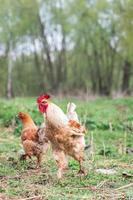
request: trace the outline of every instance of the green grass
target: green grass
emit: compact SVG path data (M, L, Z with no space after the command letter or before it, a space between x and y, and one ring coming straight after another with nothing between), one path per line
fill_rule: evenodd
M82 101L75 99L54 99L54 102L61 106L61 107L65 112L68 100L77 103L77 111L81 121L87 126L86 143L91 143L93 148L90 149L85 152L85 161L84 163L87 173L85 177L77 177L78 166L77 162L70 158L69 159L69 170L65 171L64 178L60 181L57 180L56 173L57 169L53 159L51 149L44 155L42 168L38 170L30 169L30 166L35 167L35 160L19 161L18 152L21 148L20 136L21 124L15 117L18 111L25 111L29 113L37 124L40 124L43 120L42 115L38 112L36 103L34 98L18 98L8 101L0 98L0 177L0 199L5 197L8 199L22 199L37 196L33 199L63 200L72 199L76 200L81 199L122 199L122 195L125 195L124 198L129 199L133 198L133 194L132 187L128 187L123 189L117 190L120 187L124 186L133 182L133 153L129 154L125 154L125 148L133 148L133 98L113 99L115 100L110 99L100 98L93 101ZM116 170L116 173L108 175L96 172L100 168ZM123 172L124 172L132 176L123 176Z

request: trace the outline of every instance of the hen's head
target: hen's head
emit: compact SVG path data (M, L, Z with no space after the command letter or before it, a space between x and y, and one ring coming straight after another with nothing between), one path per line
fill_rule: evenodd
M20 120L25 121L31 119L31 118L28 113L23 112L19 112L17 115L17 116Z
M48 106L48 100L50 97L50 95L46 94L44 94L37 97L37 102L39 110L41 113L45 113Z

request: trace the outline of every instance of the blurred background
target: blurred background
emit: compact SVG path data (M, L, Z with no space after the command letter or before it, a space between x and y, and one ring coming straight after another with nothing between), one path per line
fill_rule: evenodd
M9 98L17 96L33 96L46 91L54 94L73 95L104 95L108 96L113 95L131 95L133 92L133 0L39 0L0 0L0 96Z

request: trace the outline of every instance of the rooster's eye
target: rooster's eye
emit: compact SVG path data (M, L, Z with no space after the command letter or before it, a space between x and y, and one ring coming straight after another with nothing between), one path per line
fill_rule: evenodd
M40 105L45 105L47 102L48 101L44 101L40 103L42 104Z

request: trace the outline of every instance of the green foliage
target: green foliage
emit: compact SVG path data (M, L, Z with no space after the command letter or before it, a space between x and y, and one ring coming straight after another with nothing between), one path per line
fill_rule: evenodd
M17 98L9 101L2 99L0 101L1 106L0 109L1 116L0 141L2 141L0 144L0 175L1 179L0 192L10 198L27 198L35 196L41 196L51 200L61 199L62 200L66 200L70 198L75 200L85 198L90 199L95 198L99 198L102 193L105 197L106 193L110 192L108 197L112 199L112 194L116 193L116 189L132 182L132 178L122 176L123 172L133 175L132 164L132 154L125 154L121 152L121 147L128 147L133 148L133 133L128 129L123 130L123 123L127 127L132 121L132 116L133 102L132 98L115 99L113 100L104 98L100 98L93 101L82 101L70 98L62 99L54 99L53 101L61 107L66 112L66 108L67 102L72 101L76 103L78 115L83 123L86 123L88 129L86 135L86 144L91 142L93 146L93 153L91 148L85 151L85 160L84 165L87 173L85 177L78 178L77 173L79 167L77 162L70 158L69 159L69 170L66 170L62 181L57 181L56 174L56 166L53 159L51 148L44 157L41 170L34 170L29 168L35 166L35 159L19 162L19 151L22 147L20 146L21 142L18 136L20 134L21 124L16 117L15 133L11 128L5 128L6 123L9 115L8 125L11 126L13 120L17 112L22 111L28 112L36 123L40 124L43 120L42 114L38 112L35 102L35 98ZM133 195L131 188L130 187L125 189L121 194L119 190L120 199L124 192L126 199ZM96 171L98 169L112 169L117 172L114 174L103 174ZM106 127L111 120L113 128ZM104 187L100 188L99 185L102 185L104 182ZM122 129L118 128L120 124L122 124ZM97 187L100 189L96 191L93 189Z
M132 98L127 98L123 99L118 99L114 100L100 99L94 101L88 102L84 102L74 99L73 100L75 103L79 105L77 109L77 111L80 115L80 119L85 126L86 126L89 131L94 130L101 130L106 131L104 130L122 131L122 132L126 131L132 133L133 129L133 117L132 112L133 106L133 102ZM21 125L20 121L16 118L17 113L20 111L24 111L29 113L37 125L41 124L43 120L43 116L39 113L35 102L35 98L27 99L28 98L19 99L21 98L17 98L15 99L10 101L6 101L2 100L0 102L1 105L0 110L0 123L7 127L13 125L14 123L16 124L16 128L14 132L14 134L19 135L21 129ZM54 102L61 106L66 113L66 109L67 103L71 99L62 100L54 99ZM84 113L84 108L86 108L86 110Z

